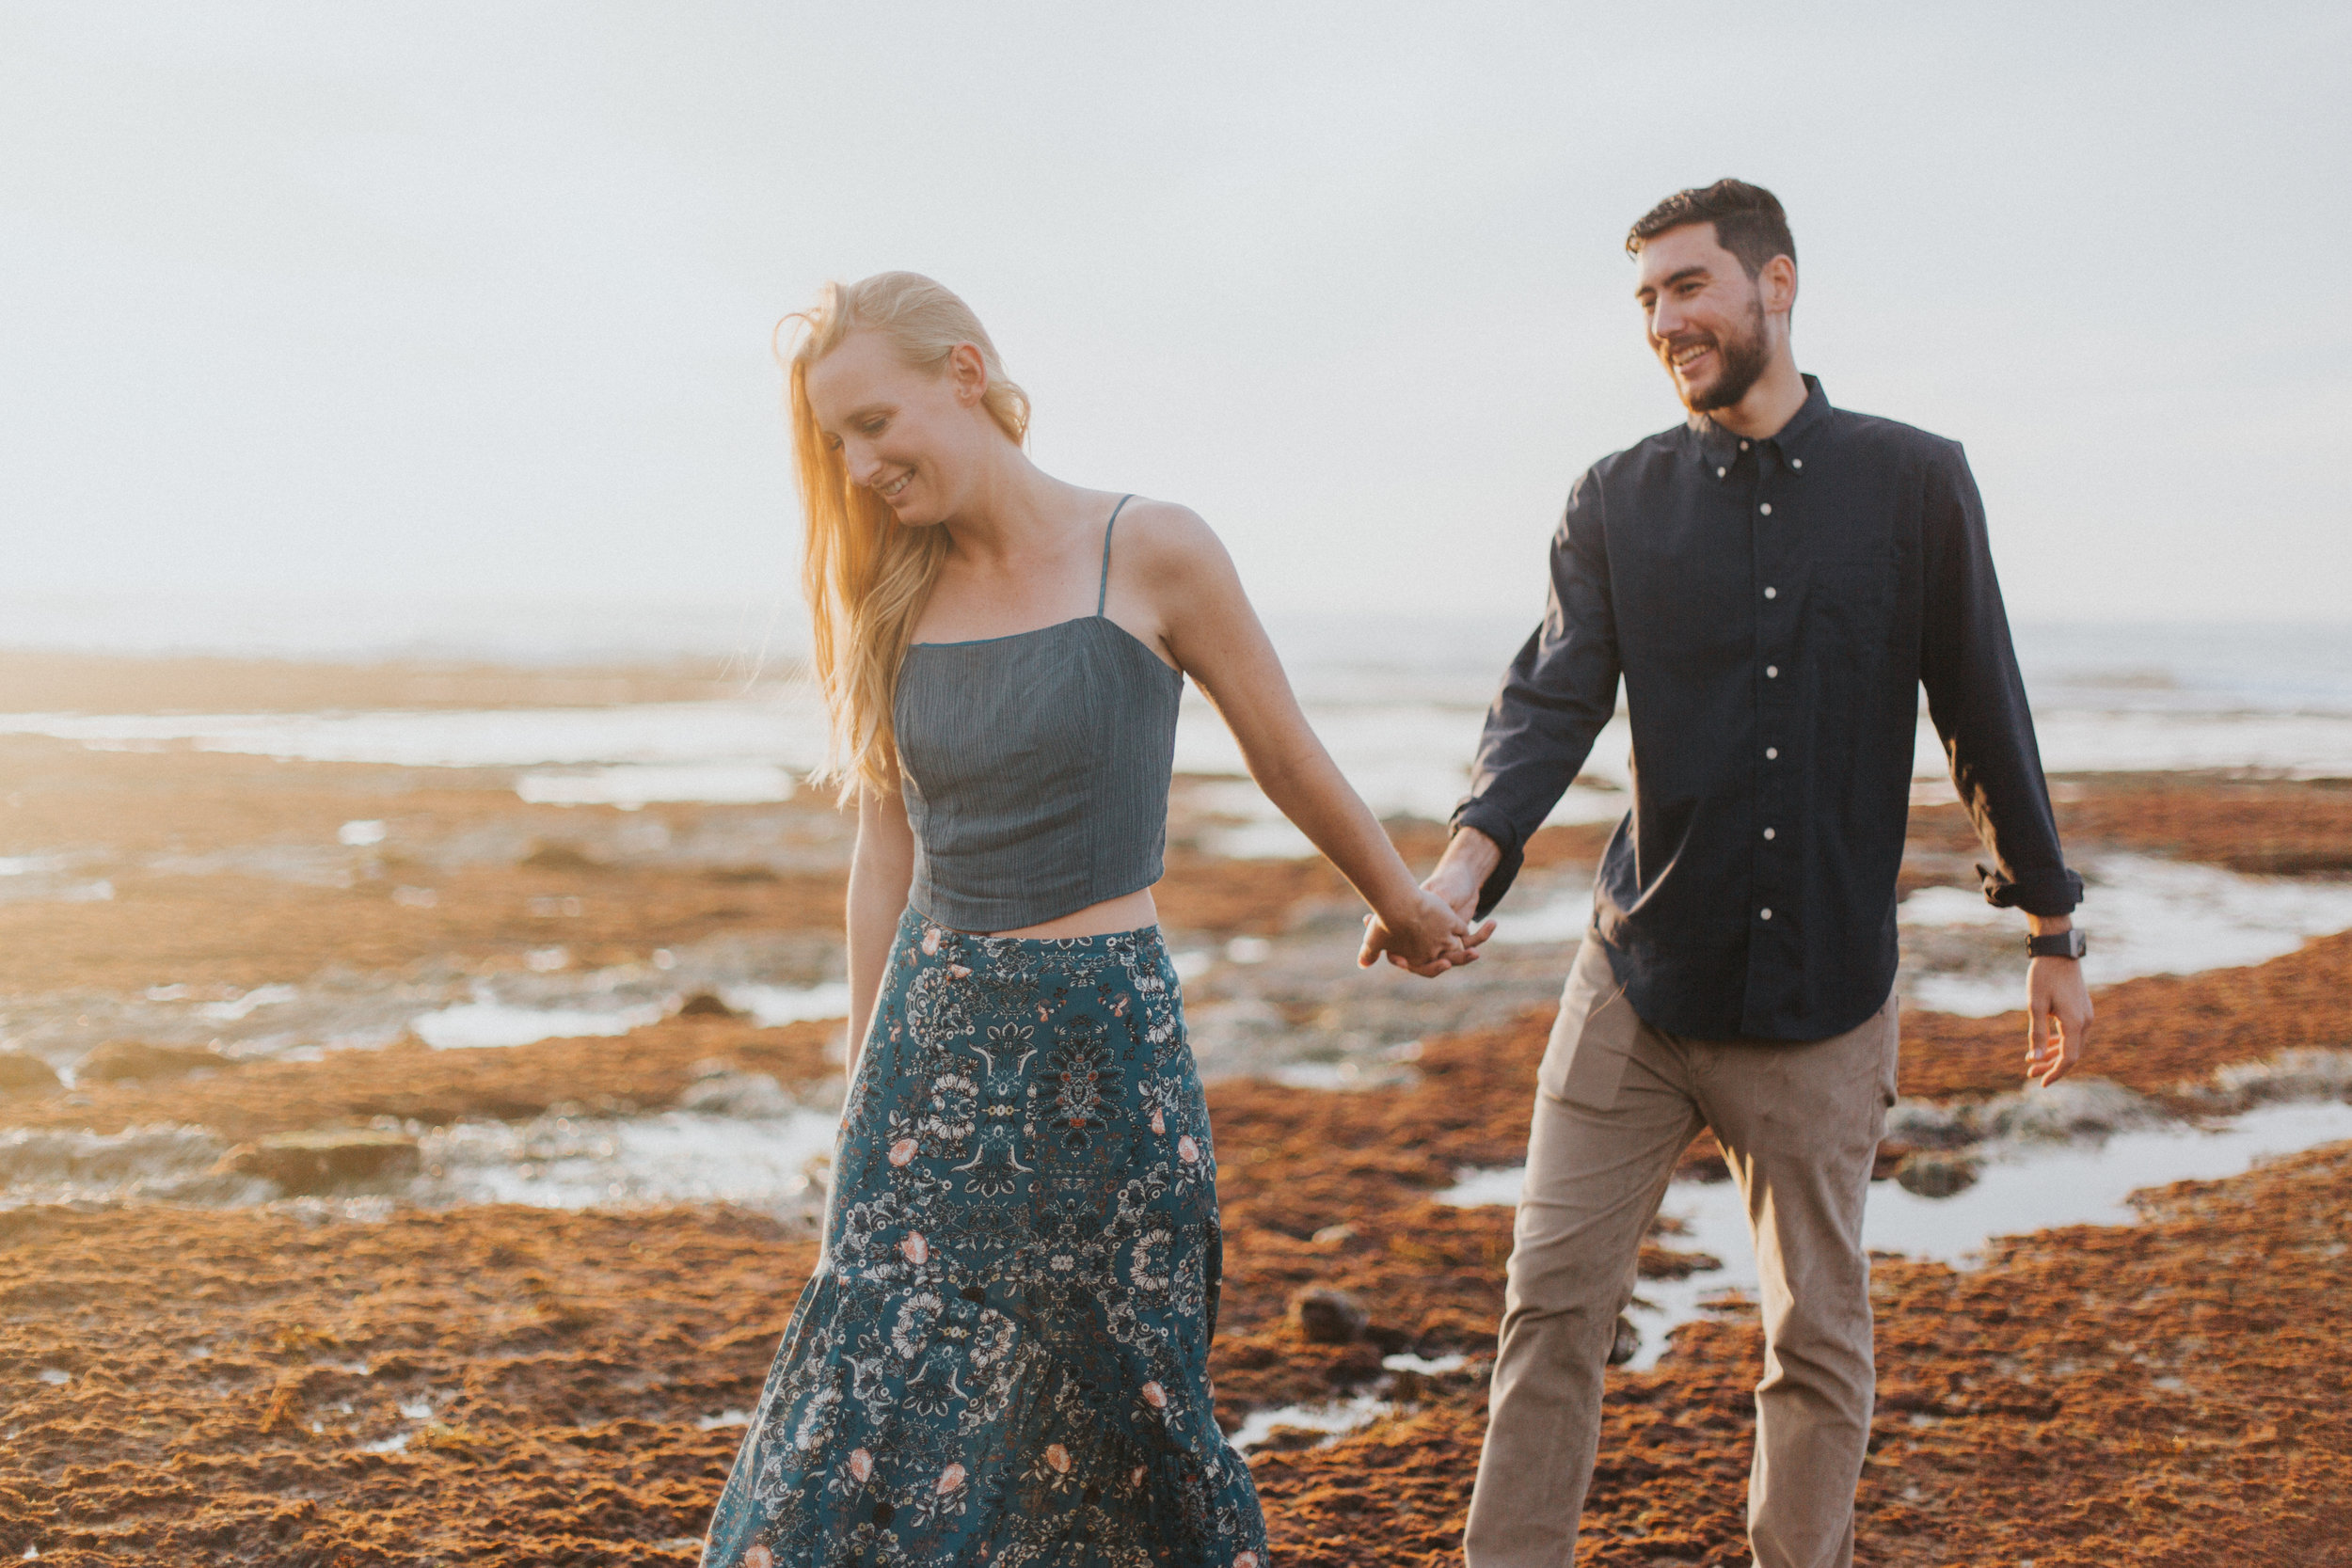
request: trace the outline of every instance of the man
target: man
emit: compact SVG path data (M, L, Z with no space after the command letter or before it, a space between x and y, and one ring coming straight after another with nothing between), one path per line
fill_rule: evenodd
M1587 932L1541 1068L1480 1470L1465 1539L1469 1568L1558 1568L1568 1563L1596 1451L1604 1368L1645 1232L1682 1150L1701 1127L1712 1128L1741 1187L1757 1251L1766 1349L1747 1520L1757 1568L1841 1568L1851 1561L1854 1492L1871 1420L1873 1365L1863 1201L1896 1079L1896 900L1922 683L1959 791L1994 863L1979 869L1991 902L2023 910L2030 931L2028 1075L2052 1084L2077 1062L2091 1016L2070 918L2082 884L2064 865L1975 487L1959 445L1907 426L1835 408L1791 356L1795 248L1779 201L1761 187L1728 180L1669 197L1630 230L1646 335L1689 412L1688 422L1601 461L1578 481L1551 545L1549 605L1494 700L1453 838L1428 884L1468 915L1484 916L1511 884L1525 845L1577 773L1624 684L1635 761L1634 806L1605 851Z

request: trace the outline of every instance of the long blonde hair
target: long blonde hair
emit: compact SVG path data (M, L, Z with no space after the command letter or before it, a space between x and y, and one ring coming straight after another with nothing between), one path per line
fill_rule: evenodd
M885 272L849 285L827 283L813 309L786 318L805 329L787 360L789 418L805 523L803 588L812 617L814 672L832 721L828 762L818 777L835 782L845 803L864 785L887 794L899 786L892 713L898 670L949 545L945 529L903 527L877 493L851 481L843 453L828 440L810 407L805 384L807 368L861 328L880 334L909 367L940 373L960 343L977 347L989 377L982 405L1015 444L1025 442L1030 400L1006 374L991 339L966 303L940 283L912 272Z

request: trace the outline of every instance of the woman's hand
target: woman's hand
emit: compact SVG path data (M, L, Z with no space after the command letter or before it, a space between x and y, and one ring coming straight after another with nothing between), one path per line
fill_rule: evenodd
M1359 967L1369 968L1385 953L1391 964L1429 978L1477 960L1479 948L1493 933L1496 924L1490 920L1474 931L1446 900L1426 889L1415 889L1410 901L1396 909L1365 915L1366 934L1358 959Z
M1227 722L1257 784L1271 802L1297 826L1382 918L1377 938L1369 935L1360 960L1367 967L1384 951L1401 966L1430 976L1475 957L1467 921L1418 886L1377 819L1337 768L1308 723L1276 654L1220 542L1197 515L1164 503L1134 502L1122 515L1120 555L1114 560L1108 592L1109 613L1148 647L1156 644L1197 684Z

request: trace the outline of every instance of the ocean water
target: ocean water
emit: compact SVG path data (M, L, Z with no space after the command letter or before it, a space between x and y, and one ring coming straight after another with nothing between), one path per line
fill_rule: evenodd
M312 759L518 769L523 799L554 803L782 800L824 755L824 715L805 684L787 682L715 702L572 709L292 714L0 714L0 732L48 734L103 748L193 748ZM2016 630L2045 764L2054 772L2197 768L2250 769L2298 777L2352 777L2352 626L2025 626ZM226 652L355 659L386 656L495 657L529 662L721 654L742 671L789 669L800 643L797 619L782 604L595 606L455 601L400 611L363 604L338 618L312 605L273 616L233 605L210 621L188 607L143 618L116 604L0 601L0 645ZM1375 812L1442 819L1464 790L1486 701L1528 627L1516 618L1434 618L1372 614L1269 616L1268 626L1316 731ZM1629 742L1622 718L1606 728L1553 821L1608 821L1625 810ZM1188 693L1177 738L1180 771L1244 778L1247 763L1209 704ZM1226 801L1227 853L1293 856L1307 847L1246 784ZM1935 734L1922 718L1915 770L1931 800L1945 768Z
M342 596L11 594L0 587L0 647L147 655L179 653L353 660L407 657L491 660L537 665L717 656L742 672L788 666L806 647L805 612L789 591L725 599L549 599L510 595L421 599ZM2352 624L2112 622L2058 625L2026 620L2013 632L2035 697L2058 708L2119 712L2352 715ZM1303 697L1325 706L1413 703L1484 705L1499 673L1534 625L1522 606L1506 614L1430 616L1389 611L1268 612L1264 619Z

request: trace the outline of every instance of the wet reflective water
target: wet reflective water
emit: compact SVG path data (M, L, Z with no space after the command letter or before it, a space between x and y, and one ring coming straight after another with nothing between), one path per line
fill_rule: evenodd
M565 1208L726 1202L778 1214L812 1213L823 1201L822 1166L836 1139L838 1112L799 1105L763 1075L736 1075L757 1084L756 1096L732 1084L739 1107L762 1113L747 1116L682 1109L627 1118L543 1117L520 1123L466 1122L417 1132L418 1175L341 1190L339 1201L436 1208L494 1203ZM227 1171L230 1143L202 1127L160 1127L106 1134L24 1130L0 1132L0 1209L40 1203L159 1201L234 1208L277 1200L281 1195L274 1182Z
M799 1212L821 1202L822 1191L813 1180L809 1163L832 1150L839 1123L834 1113L799 1108L772 1117L740 1118L677 1111L648 1117L612 1119L546 1118L525 1124L465 1123L429 1133L420 1143L429 1175L416 1195L421 1201L449 1204L507 1202L549 1208L724 1202L772 1212Z
M1289 1428L1327 1433L1334 1437L1364 1426L1393 1409L1392 1404L1371 1392L1346 1400L1311 1405L1295 1405L1254 1411L1246 1418L1242 1426L1228 1437L1229 1445L1243 1453L1264 1442L1277 1429Z
M2087 887L2080 918L2093 934L2084 976L2094 989L2147 974L2184 974L2260 963L2294 951L2308 938L2352 928L2352 880L2244 876L2213 866L2111 852L2080 863ZM1903 982L1908 1002L1918 1007L1971 1016L1988 1016L2023 1006L2023 969L2016 951L2021 923L2014 911L1994 909L1974 890L1931 886L1915 892L1899 905L1899 919L1913 942L1915 960ZM1981 932L1988 951L1973 954L1949 936ZM1955 969L1928 969L1927 963L1959 961ZM1918 953L1932 941L1932 954Z
M2352 879L2247 876L2206 865L2115 851L2077 862L2087 885L2080 916L2092 936L2084 975L2094 989L2149 974L2184 974L2260 963L2294 951L2310 938L2352 928ZM1935 885L1915 891L1898 906L1905 954L1898 983L1907 1006L1966 1016L1991 1016L2025 1006L2024 923L2015 911L1994 908L1975 890ZM1575 943L1593 916L1589 885L1581 883L1547 902L1501 916L1493 942L1507 946Z
M1887 1180L1871 1184L1863 1237L1869 1249L1965 1266L1993 1238L2079 1224L2132 1224L2137 1216L2125 1200L2135 1192L2185 1180L2214 1180L2241 1174L2258 1161L2352 1138L2352 1102L2320 1101L2263 1106L2205 1131L2181 1124L2115 1133L2100 1142L2057 1143L2017 1142L1979 1146L1982 1164L1977 1183L1950 1198L1922 1198ZM1654 1366L1674 1328L1701 1315L1706 1300L1735 1291L1753 1300L1759 1282L1742 1199L1736 1183L1677 1181L1669 1189L1661 1212L1687 1227L1666 1243L1723 1259L1725 1267L1677 1281L1643 1280L1630 1313L1643 1338L1634 1367ZM1438 1196L1440 1201L1468 1205L1517 1203L1523 1167L1464 1172L1458 1185Z

